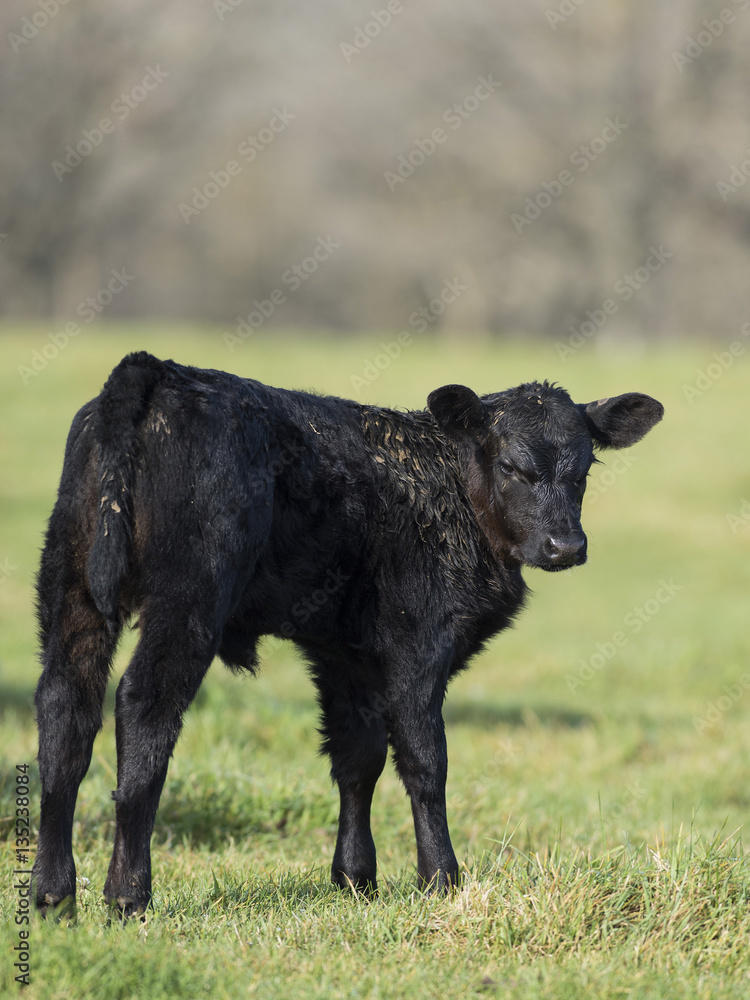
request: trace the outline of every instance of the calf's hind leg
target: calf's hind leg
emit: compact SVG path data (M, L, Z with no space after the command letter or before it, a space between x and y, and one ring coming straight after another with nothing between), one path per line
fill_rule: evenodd
M116 827L114 848L104 889L105 898L121 916L128 917L142 913L151 900L151 873L150 840L169 761L181 729L183 714L191 703L216 652L220 630L205 624L208 616L201 617L194 607L189 613L151 606L143 611L141 618L141 637L133 657L118 687L116 702L117 790L112 794L116 804Z
M89 767L94 740L102 721L102 707L111 663L119 632L112 633L82 586L66 580L66 591L51 610L42 603L42 655L44 666L35 695L39 745L38 757L41 786L41 802L39 836L32 876L37 907L44 913L55 906L59 915L75 905L76 873L72 850L72 828L78 788ZM43 561L41 583L47 582L46 565Z

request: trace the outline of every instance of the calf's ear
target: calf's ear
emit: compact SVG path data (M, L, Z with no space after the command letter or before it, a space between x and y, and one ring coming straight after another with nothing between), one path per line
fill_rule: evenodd
M429 408L441 430L449 437L460 440L465 439L481 440L486 437L490 421L489 409L470 388L457 384L450 384L437 389L430 393L427 400Z
M584 417L595 444L604 448L624 448L636 443L657 423L662 419L664 409L661 403L648 395L637 393L627 393L618 396L578 405Z

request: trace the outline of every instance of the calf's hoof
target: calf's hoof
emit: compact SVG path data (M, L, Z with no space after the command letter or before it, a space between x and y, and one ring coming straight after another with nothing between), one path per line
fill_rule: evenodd
M145 921L145 912L148 905L148 901L140 901L131 897L123 896L111 897L105 896L109 909L109 921L124 922L128 920L138 918Z
M438 895L448 895L455 891L459 886L459 871L456 869L450 871L438 870L430 879L420 874L419 877L420 888L427 896Z
M339 889L352 891L353 894L361 896L368 900L372 900L378 896L378 889L376 880L364 877L355 879L350 878L341 872L338 872L332 875L332 881Z
M36 896L36 909L42 918L48 918L58 921L65 920L72 921L76 919L77 911L75 893L62 897L54 893L46 893L42 896Z

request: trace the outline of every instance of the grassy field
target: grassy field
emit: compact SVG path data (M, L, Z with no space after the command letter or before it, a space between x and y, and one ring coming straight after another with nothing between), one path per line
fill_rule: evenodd
M583 510L590 556L586 567L563 574L526 573L535 594L516 629L498 638L450 688L446 710L450 766L448 797L454 847L465 874L462 888L450 898L426 898L415 890L415 846L408 803L391 767L381 778L373 809L382 894L371 904L328 885L338 804L323 760L318 756L314 692L291 645L269 641L259 679L235 679L216 663L191 709L171 766L153 840L155 902L146 922L108 927L101 894L113 835L114 743L111 682L105 724L79 795L74 841L80 887L77 925L32 922L30 929L31 999L196 997L397 998L496 996L518 998L722 998L750 996L750 876L741 830L750 819L750 671L747 628L750 524L747 400L750 389L750 359L740 354L726 372L713 355L729 345L694 345L612 354L589 343L563 362L551 343L415 342L389 360L378 338L340 341L327 336L252 340L229 352L221 333L146 327L89 329L42 363L49 328L0 331L0 696L3 717L0 780L2 997L16 995L14 854L15 766L30 763L33 824L38 800L32 696L38 672L31 599L43 525L53 503L69 421L126 351L136 348L290 387L311 388L389 405L422 406L430 389L461 380L479 391L497 390L530 378L557 379L579 402L639 389L664 402L666 419L639 445L595 468ZM118 656L117 676L126 664L132 637Z

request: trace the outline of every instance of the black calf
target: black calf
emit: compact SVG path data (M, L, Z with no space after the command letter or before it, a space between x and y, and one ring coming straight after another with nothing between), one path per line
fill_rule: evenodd
M216 653L234 670L255 670L258 637L268 634L291 638L305 654L320 697L324 742L342 800L332 880L370 891L376 886L376 854L370 830L370 802L389 747L412 803L421 883L442 889L456 882L459 871L448 833L445 802L447 755L441 708L448 681L490 637L507 626L524 604L523 563L554 571L586 561L586 539L580 524L581 503L594 446L621 448L638 441L663 415L659 402L634 393L577 406L562 389L538 382L480 398L465 386L449 385L430 393L427 410L405 413L266 386L225 373L188 368L141 353L127 356L113 372L100 395L78 412L69 435L58 499L50 520L38 580L38 607L44 667L36 694L42 803L38 851L34 871L37 904L43 909L75 899L71 834L77 789L88 768L112 658L122 628L131 614L139 615L140 642L116 693L117 774L115 843L104 895L125 916L143 911L151 897L150 838L161 791L184 714Z

